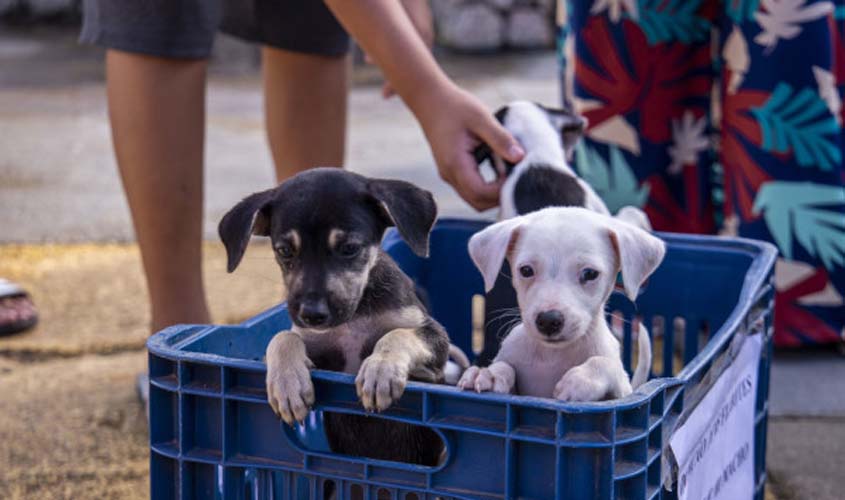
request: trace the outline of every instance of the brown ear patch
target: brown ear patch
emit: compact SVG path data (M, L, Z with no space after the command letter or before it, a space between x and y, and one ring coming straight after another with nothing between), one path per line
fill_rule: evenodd
M608 231L610 241L614 252L615 258L615 272L618 274L621 270L622 263L621 262L621 255L619 243L617 234L610 228Z
M507 245L506 253L506 257L510 260L514 252L520 236L521 230L521 226L517 226L511 233L511 235Z

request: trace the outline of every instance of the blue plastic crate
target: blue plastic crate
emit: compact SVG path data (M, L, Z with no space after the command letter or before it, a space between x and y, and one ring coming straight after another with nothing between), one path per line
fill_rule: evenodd
M446 444L445 458L437 468L343 456L327 451L317 410L304 428L291 429L278 421L266 401L264 351L272 336L290 325L284 304L237 326L176 326L160 332L148 341L150 381L151 497L156 498L208 498L293 499L320 498L330 482L338 498L432 499L436 498L631 499L676 498L662 487L671 473L663 453L679 416L696 402L728 358L731 344L741 336L760 331L765 337L756 402L755 498L763 498L773 295L772 271L776 253L772 245L748 240L662 234L668 245L667 256L634 308L624 297L614 295L610 308L629 319L639 315L648 327L659 317L665 325L661 353L663 370L628 398L600 403L566 404L547 399L462 392L449 386L409 383L402 400L378 417L424 425L434 430ZM471 304L473 295L483 293L482 281L467 253L468 237L485 226L484 222L444 220L437 224L431 238L431 259L416 258L394 232L387 236L383 245L409 275L428 292L433 315L445 326L454 342L469 353L471 349ZM356 397L353 376L327 371L313 371L318 410L365 414ZM625 324L624 362L630 370L631 348L630 325ZM671 326L677 317L685 320L680 338ZM684 362L679 374L671 375L678 356Z

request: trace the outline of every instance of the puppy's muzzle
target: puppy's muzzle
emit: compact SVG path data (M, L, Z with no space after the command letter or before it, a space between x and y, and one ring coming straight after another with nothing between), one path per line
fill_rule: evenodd
M330 312L326 299L306 299L300 304L298 314L299 319L305 326L315 328L327 325L330 319Z
M560 333L564 325L564 318L562 313L557 310L549 310L538 314L535 320L535 324L538 331L543 335L548 337L552 337Z

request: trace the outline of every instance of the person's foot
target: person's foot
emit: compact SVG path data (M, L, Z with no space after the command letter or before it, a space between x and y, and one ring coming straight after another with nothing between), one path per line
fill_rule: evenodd
M7 280L0 278L0 336L9 335L22 332L35 326L38 321L38 314L33 302L28 293L18 285Z

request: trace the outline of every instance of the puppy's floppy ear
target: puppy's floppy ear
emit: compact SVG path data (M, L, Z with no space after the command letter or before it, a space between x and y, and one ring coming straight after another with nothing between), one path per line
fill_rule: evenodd
M241 261L251 234L270 236L270 220L268 208L272 197L272 193L276 190L272 189L266 191L255 193L242 200L225 214L218 226L218 233L227 251L227 272L233 272Z
M569 110L563 109L548 108L541 105L541 107L546 113L553 125L560 133L564 151L568 161L571 161L574 150L577 143L583 136L588 124L588 122L586 118Z
M473 235L469 241L468 248L471 258L481 273L485 284L485 291L489 292L493 287L506 255L516 242L519 232L518 230L522 217L516 217L496 223Z
M641 285L654 271L662 261L666 251L664 242L651 234L626 222L619 220L612 220L609 231L609 237L621 270L625 294L632 302L636 299Z
M415 254L422 257L427 257L429 252L429 235L437 215L437 207L431 193L405 181L382 179L371 179L367 184L368 193L374 200L389 224L395 226L402 237L408 244Z

